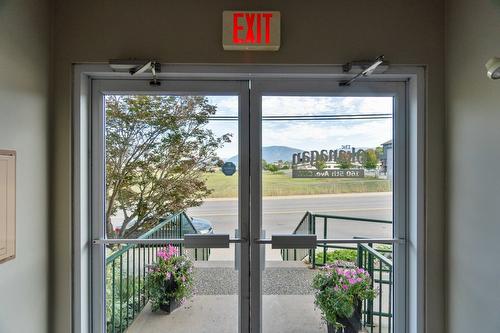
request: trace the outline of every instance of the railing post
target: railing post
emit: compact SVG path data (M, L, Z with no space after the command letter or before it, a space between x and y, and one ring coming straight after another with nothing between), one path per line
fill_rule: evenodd
M327 243L323 243L323 265L326 265L327 251ZM325 239L329 238L327 236L327 217L324 217L324 223L323 234L323 238Z
M112 266L112 314L111 318L112 332L114 333L115 331L115 262L113 259Z
M359 268L364 268L363 265L363 252L362 248L360 244L358 244L357 247L357 264Z
M313 214L311 213L310 212L308 219L309 217L309 234L313 234L314 235L316 233L315 228L315 218ZM316 267L316 260L315 256L316 248L313 248L311 252L312 252L312 261L311 259L312 264L312 268L315 269Z
M374 258L372 254L368 252L368 263L367 268L371 278L371 288L373 288L374 284L374 264L373 262ZM373 300L369 298L368 303L367 316L367 320L366 322L368 326L373 326ZM373 244L369 242L368 246L373 249Z

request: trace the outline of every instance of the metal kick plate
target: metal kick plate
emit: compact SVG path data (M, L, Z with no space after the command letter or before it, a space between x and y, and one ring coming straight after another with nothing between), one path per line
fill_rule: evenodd
M230 240L229 234L212 234L208 235L198 234L185 234L184 237L184 246L187 248L229 248L229 238Z
M293 235L287 234L285 235L272 235L271 239L272 241L272 249L308 249L316 247L317 237L316 235Z

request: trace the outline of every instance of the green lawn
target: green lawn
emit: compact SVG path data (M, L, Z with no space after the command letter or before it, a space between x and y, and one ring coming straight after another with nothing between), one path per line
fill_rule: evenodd
M383 192L392 191L389 180L370 178L357 179L321 178L291 178L290 172L280 172L275 174L265 171L263 174L263 196L270 196L306 195L321 194L353 193L374 192ZM232 176L225 176L222 172L206 173L207 184L209 188L214 190L210 197L215 198L237 197L237 190L238 174L236 173Z

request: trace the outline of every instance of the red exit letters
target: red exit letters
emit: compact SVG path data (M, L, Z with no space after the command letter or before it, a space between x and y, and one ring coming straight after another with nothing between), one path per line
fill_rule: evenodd
M233 12L233 42L236 44L262 44L262 34L263 22L264 24L264 38L265 44L269 44L271 40L271 20L274 14L270 13L263 13L241 12Z
M223 21L222 28L222 42L224 50L235 51L278 51L280 47L281 34L280 30L281 22L281 13L278 11L251 11L238 10L234 11L223 11L222 16Z

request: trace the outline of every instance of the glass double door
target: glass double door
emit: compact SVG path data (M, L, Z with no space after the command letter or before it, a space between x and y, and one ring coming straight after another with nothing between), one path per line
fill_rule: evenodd
M92 145L92 322L94 332L326 332L328 324L341 325L341 316L332 304L363 289L372 297L358 298L347 317L358 331L399 332L404 322L405 282L405 180L406 146L404 83L370 82L341 88L335 80L291 80L220 81L162 81L160 87L152 87L143 80L98 80L93 82ZM353 275L338 282L331 284L338 273ZM326 296L324 288L333 290Z

